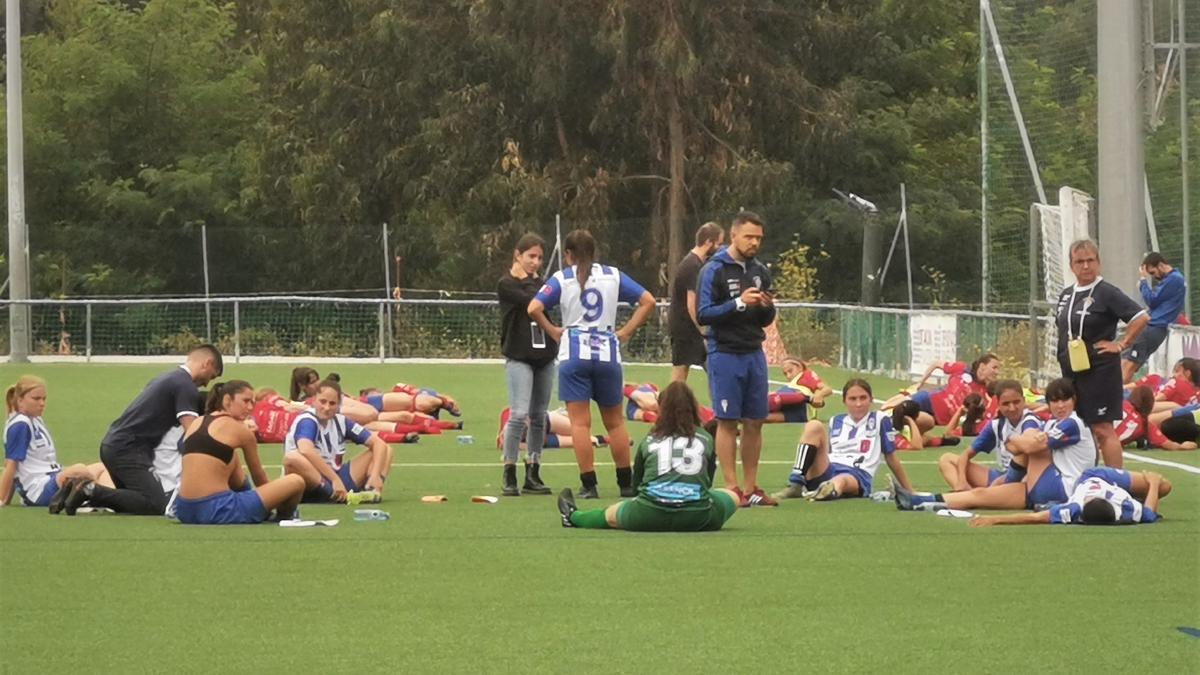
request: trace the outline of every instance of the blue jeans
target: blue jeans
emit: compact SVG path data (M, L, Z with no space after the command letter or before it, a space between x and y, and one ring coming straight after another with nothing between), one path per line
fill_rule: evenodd
M518 458L522 436L526 436L527 455L529 463L539 463L546 432L546 415L554 381L555 365L553 361L539 367L509 358L506 362L506 374L510 415L503 433L503 461L507 464L515 464ZM524 434L528 423L528 435Z

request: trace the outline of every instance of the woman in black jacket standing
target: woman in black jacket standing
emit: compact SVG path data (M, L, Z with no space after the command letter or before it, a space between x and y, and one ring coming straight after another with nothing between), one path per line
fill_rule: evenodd
M546 431L545 427L546 413L553 386L558 345L544 333L528 315L526 309L544 282L538 275L544 255L544 240L536 234L525 234L516 244L511 268L499 281L497 290L502 319L502 351L506 359L506 375L511 413L503 432L503 457L504 467L502 495L517 496L522 492L517 487L516 466L522 435L526 436L527 455L523 491L532 494L548 494L552 491L542 483L539 472L540 458Z

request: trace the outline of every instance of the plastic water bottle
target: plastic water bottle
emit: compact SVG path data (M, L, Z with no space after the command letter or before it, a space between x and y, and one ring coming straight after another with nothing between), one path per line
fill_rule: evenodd
M469 435L458 435L456 439L459 445L466 445L473 444L474 440L473 436Z
M388 512L378 509L356 509L354 512L354 521L384 521L389 520L390 516Z

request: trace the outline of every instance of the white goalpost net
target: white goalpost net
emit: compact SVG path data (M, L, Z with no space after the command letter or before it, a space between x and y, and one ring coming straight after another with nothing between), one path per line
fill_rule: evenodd
M1055 205L1033 203L1032 215L1036 218L1041 242L1040 246L1043 288L1040 298L1030 297L1031 301L1040 300L1048 305L1048 310L1042 313L1042 366L1040 376L1045 377L1057 372L1056 341L1053 320L1054 305L1063 289L1076 282L1070 270L1070 246L1074 241L1090 237L1095 200L1087 193L1067 186L1058 189L1059 204Z

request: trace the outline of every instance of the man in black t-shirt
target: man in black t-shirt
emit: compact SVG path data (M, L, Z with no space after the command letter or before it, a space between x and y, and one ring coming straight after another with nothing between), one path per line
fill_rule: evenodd
M198 407L198 385L204 385L222 374L223 364L220 352L213 345L203 345L190 351L185 363L152 379L118 419L111 424L100 446L100 456L116 487L111 489L91 482L74 484L64 504L66 514L71 515L85 502L95 507L106 507L118 512L140 515L163 515L167 504L167 497L153 471L155 450L163 437L173 426L180 425L186 430L193 420L204 411Z
M1072 379L1077 393L1076 412L1092 432L1106 467L1123 468L1123 454L1113 424L1123 417L1123 385L1120 356L1134 342L1149 320L1149 316L1139 304L1100 276L1099 250L1091 240L1078 240L1070 246L1070 266L1077 283L1062 290L1057 304L1056 321L1058 334L1057 355L1063 376ZM1071 362L1072 342L1076 341L1077 359L1086 354L1086 366L1075 371ZM1118 321L1126 322L1127 327L1120 341L1116 341Z
M706 261L724 243L724 230L715 222L707 222L697 230L695 239L696 245L681 261L677 267L671 289L668 323L672 349L672 381L686 381L691 365L705 366L707 349L696 319L696 289L700 271Z

